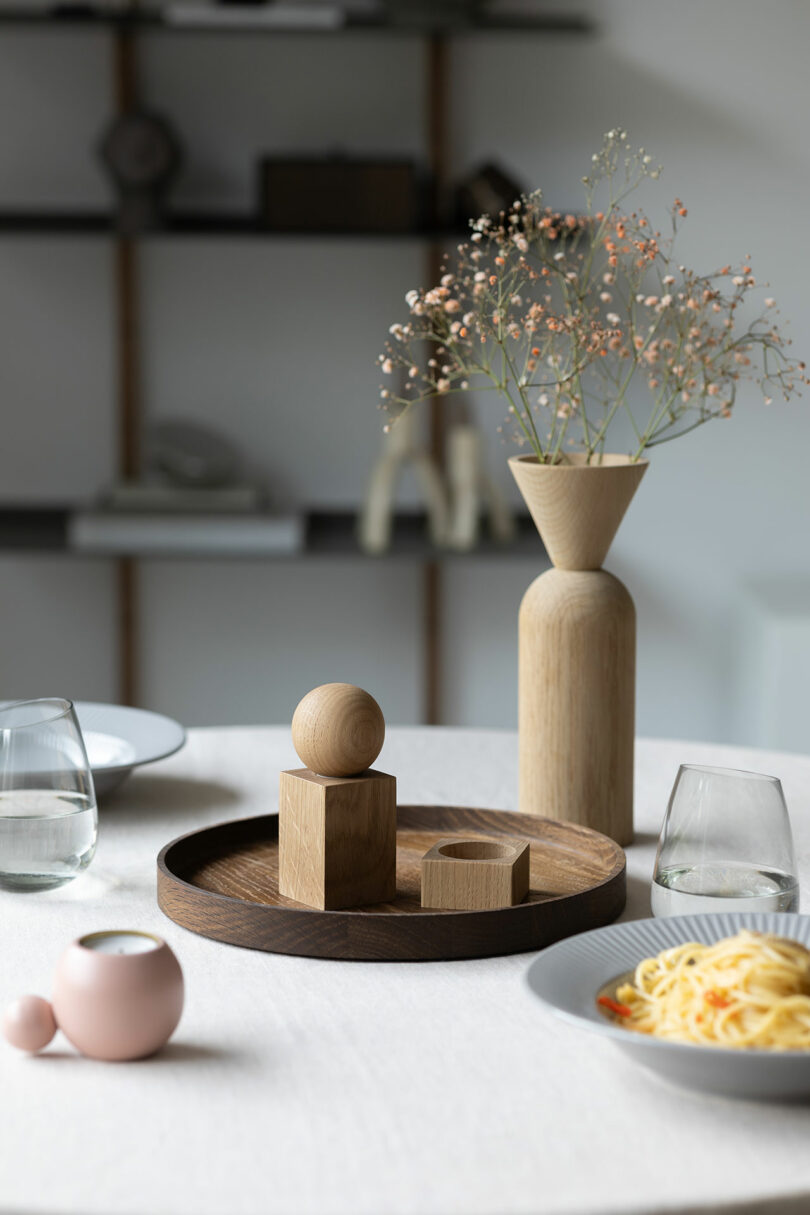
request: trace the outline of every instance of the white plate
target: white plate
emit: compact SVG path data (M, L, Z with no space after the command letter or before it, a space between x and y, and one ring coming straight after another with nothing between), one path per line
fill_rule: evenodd
M528 970L528 986L550 1011L577 1027L606 1037L637 1063L675 1084L714 1094L770 1100L797 1100L810 1098L810 1051L741 1050L670 1042L630 1031L613 1024L600 1012L595 1001L602 987L632 970L644 958L689 941L710 944L745 929L776 934L793 939L810 948L810 917L787 913L762 913L750 912L651 919L612 925L563 940L542 952Z
M122 706L76 701L75 708L84 739L93 776L97 797L108 795L127 777L134 767L160 760L178 751L185 744L185 731L179 723L168 717L148 711Z

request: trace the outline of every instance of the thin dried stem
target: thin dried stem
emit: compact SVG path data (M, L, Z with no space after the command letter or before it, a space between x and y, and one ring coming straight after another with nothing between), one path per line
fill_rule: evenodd
M712 419L730 417L743 379L758 383L768 405L777 390L788 400L807 381L804 364L786 355L787 342L771 319L776 302L768 298L754 321L743 322L755 284L748 258L738 267L725 266L702 276L675 261L674 249L679 223L687 213L679 198L670 207L670 235L664 238L640 210L628 212L622 204L644 180L661 175L644 149L630 150L625 131L609 131L584 181L587 208L580 214L561 215L544 206L540 190L520 199L506 212L471 222L471 238L457 247L457 257L433 289L408 292L409 320L391 327L391 339L378 361L386 377L405 371L400 392L381 386L381 400L392 421L419 400L475 389L496 392L507 408L506 427L543 462L558 462L566 446L582 450L589 460L604 453L617 415L626 414L635 438L630 457L637 461L646 449L681 436ZM647 401L647 417L643 421L638 389Z

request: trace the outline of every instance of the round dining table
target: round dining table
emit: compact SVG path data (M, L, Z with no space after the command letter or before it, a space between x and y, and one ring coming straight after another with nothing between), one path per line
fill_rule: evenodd
M38 1056L25 1056L0 1043L0 1212L63 1215L512 1215L706 1211L810 1211L810 1107L731 1101L673 1088L630 1063L610 1042L556 1019L531 993L525 979L533 954L447 962L348 962L279 955L231 946L187 932L164 916L156 902L156 857L162 846L176 836L219 821L277 812L279 770L299 767L287 727L193 728L179 754L136 773L100 807L98 852L89 870L71 884L42 894L0 893L2 1003L29 991L49 997L56 963L70 941L96 929L140 929L165 937L181 962L186 982L186 1010L170 1044L154 1057L133 1063L103 1063L79 1056L60 1035ZM810 758L700 743L640 739L636 749L635 840L627 850L628 899L623 918L646 918L656 841L679 762L704 763L771 773L782 780L795 834L803 896L810 908ZM390 729L376 767L397 776L399 802L517 809L517 738L513 732L420 727Z

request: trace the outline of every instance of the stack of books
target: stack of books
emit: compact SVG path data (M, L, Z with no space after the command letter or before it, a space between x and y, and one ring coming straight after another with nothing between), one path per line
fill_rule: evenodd
M276 514L268 511L261 491L252 486L236 486L217 489L190 489L159 485L127 483L114 487L98 506L74 512L68 523L68 542L71 548L88 553L115 555L181 555L185 554L228 555L294 554L303 548L305 536L304 517L299 513Z

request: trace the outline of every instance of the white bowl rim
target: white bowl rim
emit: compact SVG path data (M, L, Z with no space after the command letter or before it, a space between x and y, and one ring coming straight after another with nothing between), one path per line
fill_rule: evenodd
M137 707L101 702L76 700L74 706L80 725L90 733L103 733L129 742L136 752L133 758L123 763L105 764L91 764L92 771L107 774L129 771L134 768L167 758L181 749L187 741L186 729L176 720L165 715ZM119 732L112 723L105 724L104 729L99 726L82 726L82 711L97 711L100 715L107 714L120 719L133 717L145 724L149 720L153 725L161 727L171 738L170 744L163 743L140 750L130 737Z

